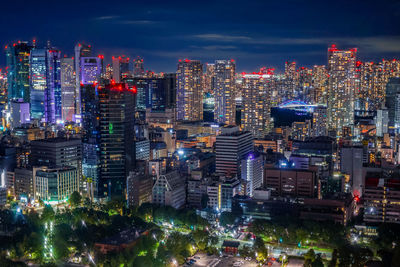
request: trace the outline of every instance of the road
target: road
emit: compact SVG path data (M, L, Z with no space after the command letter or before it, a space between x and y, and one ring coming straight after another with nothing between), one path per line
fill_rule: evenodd
M193 257L190 257L195 259L197 261L191 266L196 267L223 267L227 266L248 267L256 267L257 263L253 260L254 261L247 261L242 258L236 257L219 257L214 255L208 256L206 254L202 253L198 253ZM198 259L194 258L194 257L198 257L200 258Z

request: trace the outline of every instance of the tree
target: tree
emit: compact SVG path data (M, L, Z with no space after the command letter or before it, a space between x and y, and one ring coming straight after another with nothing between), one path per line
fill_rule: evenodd
M397 246L396 247L393 252L392 262L391 266L394 267L400 267L400 247L399 245Z
M82 198L79 192L75 191L70 195L70 196L68 200L69 204L73 207L76 207L80 205L82 200Z
M316 258L316 257L315 253L313 249L310 249L304 256L305 261L304 266L307 267L311 267L314 265L312 265Z
M261 261L262 262L266 260L268 256L268 250L266 247L264 242L262 238L258 237L257 237L254 243L254 249L257 254L257 260Z
M338 253L337 249L334 249L332 253L332 258L330 262L329 263L328 267L336 267L337 263Z
M312 267L324 267L324 263L323 262L320 254L317 254L317 255L313 263L312 262Z
M209 234L207 231L197 230L193 232L192 231L192 235L194 242L195 242L198 249L202 251L204 251L207 246L209 242Z
M230 225L234 224L236 217L233 213L229 212L222 212L220 216L220 224L223 226Z
M55 213L53 209L50 205L45 205L43 209L43 211L41 215L41 218L42 222L46 222L50 220L54 219Z

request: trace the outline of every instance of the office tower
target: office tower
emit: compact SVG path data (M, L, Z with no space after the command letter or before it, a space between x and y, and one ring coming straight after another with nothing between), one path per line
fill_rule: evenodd
M244 156L253 150L253 138L250 132L239 131L239 128L236 126L222 127L221 134L216 137L216 173L230 177L234 177L237 175L240 179L241 173L241 168L240 163Z
M385 136L383 135L387 133L388 133L389 119L389 113L388 109L378 109L375 118L376 132L376 136L381 137Z
M56 203L63 202L67 201L70 195L75 191L79 192L80 176L76 167L66 166L64 167L59 167L50 169L46 167L35 170L34 175L34 185L35 199L40 199L47 203Z
M97 89L98 93L100 117L100 159L101 163L100 178L98 193L100 197L123 194L126 188L126 178L131 170L134 168L135 159L134 138L134 123L135 95L136 91L124 84L113 83Z
M184 178L183 180L178 171L175 170L158 176L152 190L152 203L164 206L170 206L177 209L183 207L186 201L186 192Z
M130 172L127 178L127 202L129 207L139 206L143 204L143 203L147 203L151 202L152 198L152 193L153 181L152 177L141 172Z
M30 104L28 103L22 102L22 100L11 100L10 105L10 114L11 128L14 129L21 126L26 123L30 123Z
M98 85L96 84L81 85L81 95L82 99L81 104L82 128L82 172L88 184L88 189L89 195L93 198L98 196L98 189L100 177L100 170L101 166L100 161L100 111L98 95Z
M272 75L266 74L243 74L242 93L242 105L241 124L244 130L252 133L254 137L263 137L268 134L271 128L270 114L271 102L270 86Z
M391 78L387 84L386 87L386 98L385 105L388 110L389 122L389 126L397 128L400 127L400 104L399 100L400 92L400 78Z
M134 66L133 76L136 77L143 77L145 73L144 68L143 58L137 57L137 58L133 60Z
M313 117L313 124L312 128L313 132L313 136L317 137L318 136L327 136L327 108L324 106L317 106L314 108Z
M147 109L158 112L164 111L167 109L172 109L175 107L176 87L176 81L175 74L165 74L164 77L156 78L144 78L146 77L138 78L127 78L123 80L128 84L135 87L137 91L136 100L136 109L143 111Z
M42 49L33 48L31 51L29 63L30 63L29 73L30 81L30 93L31 113L31 117L40 121L42 120L49 123L54 123L61 120L61 91L60 68L60 51L53 49L46 48Z
M340 50L333 44L328 50L328 72L329 76L328 83L328 124L330 128L340 133L344 125L345 126L352 126L354 122L355 86L355 78L356 56L357 50L356 48L348 50Z
M2 107L1 109L5 108L4 107L7 103L7 88L8 84L7 79L7 72L0 69L0 104Z
M307 103L312 103L314 100L314 91L312 87L312 69L310 69L305 67L301 67L297 70L298 76L298 86L296 92L298 93L296 99L303 101Z
M98 57L81 57L80 70L80 86L83 85L98 83L102 73L102 59Z
M325 66L324 65L320 66L316 65L313 67L312 74L312 85L314 92L314 96L313 103L318 104L322 104L326 105L327 103L327 95L328 97L327 86L328 74Z
M116 57L112 57L113 80L117 83L119 83L125 78L129 77L131 72L130 71L130 67L129 58L124 55L122 56Z
M75 76L76 80L75 87L75 112L78 116L78 121L81 111L81 98L80 94L81 74L81 58L84 57L90 57L92 54L92 50L90 45L89 45L78 43L75 47L74 51L75 57L74 55L75 65Z
M352 186L352 192L354 196L361 196L363 191L363 185L364 185L362 169L363 169L363 147L359 147L353 146L355 147L342 147L340 151L340 168L341 172L350 175L350 179Z
M31 50L29 64L30 62L30 69L29 73L30 77L30 101L31 115L32 119L42 120L45 114L46 96L48 88L48 84L47 81L48 77L47 72L47 53L46 49L40 49L34 48Z
M48 56L47 67L48 73L47 86L48 94L46 94L46 102L45 111L46 117L45 115L46 122L53 123L60 122L62 119L62 109L61 86L61 51L54 49L47 49Z
M19 199L23 198L27 198L28 201L34 197L33 173L32 169L22 168L15 168L14 172L15 176L15 182L14 188L15 196Z
M75 88L76 84L74 68L74 58L63 58L60 60L61 84L61 92L62 114L62 120L71 122L73 120L75 112Z
M214 121L220 123L231 125L235 124L236 107L235 98L235 62L232 60L216 60L215 63L215 76L213 85L213 89L215 101L214 114Z
M52 168L56 167L71 166L75 167L78 171L79 174L81 174L82 148L81 139L75 138L50 138L46 139L38 140L31 141L31 166L46 166Z
M187 59L183 60L179 60L177 70L176 84L177 96L176 104L177 120L194 121L198 121L203 119L203 101L202 81L203 71L201 62L198 60L190 60Z
M243 182L244 187L245 195L252 197L254 190L261 187L263 182L263 158L259 153L253 152L248 153L241 162L241 178Z
M24 102L30 102L29 85L29 58L30 52L32 48L27 42L18 42L17 44L9 45L6 46L7 65L8 95L8 101L11 101L13 99L23 99Z

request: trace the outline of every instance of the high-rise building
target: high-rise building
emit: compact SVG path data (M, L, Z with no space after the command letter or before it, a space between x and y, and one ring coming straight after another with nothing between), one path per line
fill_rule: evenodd
M391 78L387 84L386 87L386 99L385 103L387 110L388 108L389 126L392 127L399 128L400 126L400 102L398 101L400 96L400 78Z
M355 74L357 49L356 48L348 50L340 50L333 44L328 50L328 72L329 76L328 83L328 124L330 128L337 131L337 133L341 133L343 126L352 126L354 122L355 96L355 86L356 78Z
M314 92L314 97L313 102L316 104L321 104L326 105L328 96L327 87L328 74L325 66L324 65L320 66L317 65L313 66L312 75L312 85Z
M315 137L320 136L327 136L327 110L325 106L317 106L314 108L313 117L313 126L312 128L313 134Z
M126 84L117 83L113 83L98 88L99 109L100 115L99 121L100 131L100 159L101 165L99 186L98 191L99 197L111 196L116 194L121 195L125 191L126 183L126 178L131 170L133 170L135 162L134 134L134 120L135 98L136 90Z
M353 195L360 197L362 195L364 182L363 179L363 147L357 147L342 147L340 151L340 168L341 172L350 175L350 179L352 186L352 191Z
M88 188L89 194L92 198L98 195L98 189L100 177L100 170L101 166L100 161L100 111L98 93L98 85L96 84L81 85L81 92L82 100L81 105L82 127L82 172L88 183Z
M30 54L30 72L29 70L30 78L30 99L31 117L34 119L43 120L45 113L45 101L48 88L48 84L47 79L48 79L47 70L47 53L46 49L39 49L33 48Z
M6 72L1 69L0 70L0 107L2 111L3 109L7 103L7 88L8 84L7 77L7 72Z
M83 57L81 58L80 71L80 85L84 85L91 84L99 82L99 78L101 77L102 71L102 59L98 57Z
M176 84L175 74L165 74L164 77L144 78L146 77L138 78L127 78L123 80L128 84L135 87L137 91L136 100L136 109L144 111L144 110L149 109L153 111L164 111L167 109L173 109L175 106L176 88Z
M29 103L22 102L22 100L11 100L10 105L10 115L11 127L12 129L23 126L21 125L30 122L30 107Z
M29 88L30 90L29 81L29 58L30 52L32 48L27 42L19 42L12 45L6 45L7 66L7 70L8 76L7 75L8 85L8 100L10 101L14 99L23 99L23 101L29 103L30 99Z
M144 68L143 58L137 57L137 58L133 60L134 66L133 76L136 77L143 77L145 73Z
M220 123L231 125L235 124L236 109L235 96L235 64L234 60L216 60L215 63L215 75L213 85L213 89L215 101L214 114L214 121Z
M50 123L54 123L61 120L61 100L60 51L53 49L46 48L42 49L32 48L30 55L30 69L29 67L30 88L31 117L38 120L42 120Z
M176 88L177 92L176 103L177 120L194 121L198 121L203 119L203 97L202 82L203 70L201 62L198 60L192 60L187 59L183 60L179 60L177 70L176 84L177 84Z
M376 136L381 137L385 136L383 135L387 133L388 133L389 119L389 111L386 109L378 109L377 112L375 119L376 131Z
M242 105L241 124L244 130L252 133L254 137L258 137L262 138L269 133L271 127L270 114L271 104L270 86L272 75L268 74L243 74L242 95Z
M242 159L241 164L241 178L243 182L244 187L245 195L252 197L254 190L261 187L263 182L263 160L262 156L258 153L254 152L251 152Z
M204 93L209 93L213 95L214 94L213 90L213 86L215 74L215 64L207 63L205 64L206 68L206 71L204 75L203 82L203 89Z
M45 115L46 121L53 123L60 122L62 119L62 106L61 83L61 51L54 49L50 49L47 51L48 55L48 60L47 64L48 74L48 93L46 98Z
M122 56L116 57L112 57L112 60L113 78L116 83L120 83L123 79L129 77L131 73L130 71L130 67L129 58L124 55Z
M61 74L61 92L62 114L62 121L73 121L74 116L75 112L75 88L76 84L73 58L62 58L60 62Z
M92 50L90 45L89 45L78 43L75 47L74 51L75 55L74 57L75 63L75 76L76 80L75 93L75 114L80 115L81 111L81 98L80 94L81 74L81 65L82 61L81 58L84 57L90 57L92 54ZM79 120L79 115L78 118Z
M244 157L246 155L253 150L253 138L250 132L239 131L239 128L236 126L231 126L222 128L221 134L216 137L216 173L230 177L238 176L240 179L241 173L241 161Z

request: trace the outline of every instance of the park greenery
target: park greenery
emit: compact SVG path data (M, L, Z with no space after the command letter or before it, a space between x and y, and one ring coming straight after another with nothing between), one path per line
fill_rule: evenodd
M181 264L190 256L199 251L217 255L220 250L220 240L215 227L201 217L192 209L177 210L171 207L163 207L148 203L132 208L127 208L125 200L121 198L112 199L104 203L93 203L88 199L84 199L77 193L72 193L67 205L55 207L42 203L40 209L28 209L22 212L15 206L0 211L0 266L26 266L29 262L45 266L54 266L79 258L81 263L99 266L168 266L175 262ZM350 228L334 223L306 221L285 217L272 220L255 219L248 225L246 241L254 239L252 245L247 244L239 247L239 254L243 257L254 257L260 262L264 262L268 259L270 246L297 247L309 250L304 256L304 266L314 267L325 266L331 267L340 266L364 266L369 260L378 259L388 266L400 266L400 225L381 224L377 229L377 237L364 244L350 242ZM95 248L95 244L128 228L142 229L146 234L140 236L135 244L120 251L103 254ZM241 220L240 216L227 212L221 212L218 225L231 228ZM332 251L332 260L323 259L317 251Z

